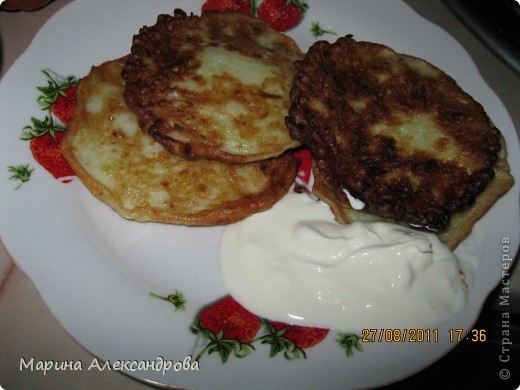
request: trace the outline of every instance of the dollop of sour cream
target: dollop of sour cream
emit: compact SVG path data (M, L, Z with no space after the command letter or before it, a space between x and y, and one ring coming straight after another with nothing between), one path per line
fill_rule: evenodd
M220 265L224 285L232 296L251 312L268 319L301 325L348 330L359 330L365 328L393 328L428 327L442 322L460 311L466 304L466 292L456 256L434 234L420 232L395 224L384 222L358 222L347 225L337 224L327 204L291 191L268 211L259 213L225 228L221 242Z

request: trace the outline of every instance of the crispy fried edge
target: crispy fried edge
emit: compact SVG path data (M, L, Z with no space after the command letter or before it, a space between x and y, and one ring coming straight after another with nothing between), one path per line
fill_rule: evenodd
M217 147L213 147L206 143L184 142L177 140L164 134L152 124L148 130L148 134L154 138L158 142L166 149L172 153L187 159L194 160L201 158L232 164L240 164L257 162L278 156L279 152L273 153L236 154L225 152ZM287 145L286 151L299 146L299 142L295 140L292 144Z

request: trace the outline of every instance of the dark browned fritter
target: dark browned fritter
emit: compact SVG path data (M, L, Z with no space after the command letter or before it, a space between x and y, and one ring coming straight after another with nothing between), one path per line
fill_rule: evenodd
M436 230L447 228L452 213L470 207L493 177L493 167L500 149L500 133L490 122L482 107L460 88L455 81L433 65L417 58L397 53L384 45L357 41L348 35L332 44L324 41L315 42L303 60L297 63L297 71L291 93L292 104L286 122L291 135L310 149L328 186L343 203L349 203L345 191L366 203L364 210L385 217Z
M133 39L131 53L122 75L126 81L125 96L127 104L138 115L142 128L173 153L186 158L205 158L230 163L245 163L277 156L300 144L289 135L284 120L290 105L289 94L295 71L294 61L303 58L303 54L291 38L274 30L265 21L236 12L217 13L209 11L201 16L187 15L182 10L176 10L173 16L160 14L155 25L143 27Z

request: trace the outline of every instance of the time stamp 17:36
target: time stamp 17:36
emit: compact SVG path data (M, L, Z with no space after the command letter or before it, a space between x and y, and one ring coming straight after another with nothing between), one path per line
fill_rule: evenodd
M368 328L362 330L361 342L410 342L414 343L429 342L439 342L440 333L438 329L430 329L410 328L398 329ZM463 341L476 342L484 342L487 340L486 329L474 329L466 330L459 328L447 329L447 337L450 342L459 342Z

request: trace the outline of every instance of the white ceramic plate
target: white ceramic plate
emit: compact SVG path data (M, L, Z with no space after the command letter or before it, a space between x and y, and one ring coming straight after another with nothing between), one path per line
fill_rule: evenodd
M34 282L53 313L67 330L86 348L100 358L99 362L81 362L83 369L98 369L103 360L122 365L130 375L152 382L191 388L317 388L371 387L404 378L434 362L457 344L449 338L449 329L470 329L490 291L500 281L502 257L507 249L513 259L520 234L518 215L519 185L515 185L475 227L472 234L457 251L468 275L471 286L467 307L454 318L429 330L431 341L360 343L362 351L353 348L350 358L339 345L337 332L331 331L323 341L306 351L306 357L289 361L282 354L269 358L269 346L254 342L255 350L242 359L232 356L224 364L217 353L203 355L198 370L175 370L174 363L199 353L208 341L190 332L190 326L202 308L226 294L220 280L217 254L221 227L202 228L131 222L123 219L91 195L77 178L66 184L56 180L34 160L27 141L20 140L22 129L31 123L30 118L44 115L37 102L38 86L47 85L41 69L51 69L56 75L83 77L92 66L129 53L132 35L142 26L154 24L158 13L170 13L178 7L198 14L201 2L190 1L139 0L77 0L60 11L40 31L28 49L7 74L0 85L0 106L2 110L0 154L0 231L2 239L15 260ZM506 138L513 175L519 178L520 156L517 136L505 108L484 82L467 54L449 35L420 17L403 2L353 0L318 2L309 0L309 11L300 25L289 32L304 51L315 39L310 32L312 21L340 35L353 34L355 38L387 44L399 51L422 57L443 69L480 102ZM168 296L176 290L185 294L186 310L176 310L172 304L149 296L150 292ZM7 166L27 165L34 170L29 180L16 190L17 184ZM161 359L173 362L171 367L150 364ZM325 35L323 39L336 40L336 35ZM501 243L509 239L508 249Z

